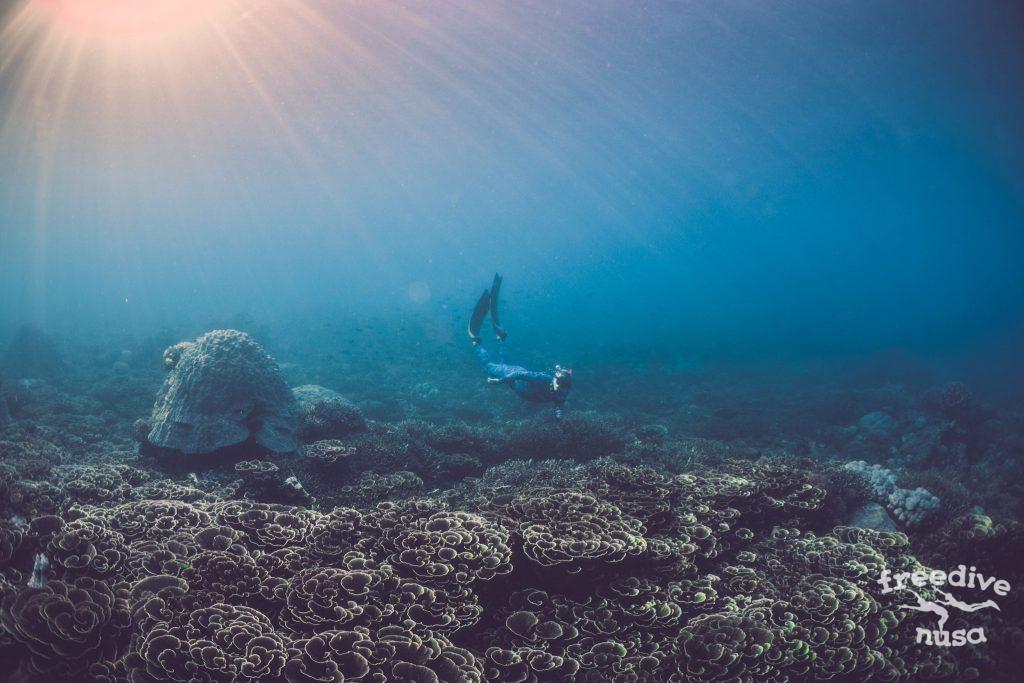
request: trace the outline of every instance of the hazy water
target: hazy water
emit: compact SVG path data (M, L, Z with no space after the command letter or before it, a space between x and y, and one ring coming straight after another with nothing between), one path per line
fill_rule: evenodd
M162 324L195 325L243 312L278 326L305 325L345 309L378 312L377 326L400 325L404 315L431 322L439 343L458 338L469 306L496 269L506 274L507 323L524 348L582 358L600 348L675 358L723 356L755 361L900 351L952 359L1005 386L1021 375L1024 232L1022 156L1024 16L1012 2L614 2L246 3L143 38L99 27L86 30L38 1L7 10L0 52L0 332L27 321L56 331L98 328L143 335Z

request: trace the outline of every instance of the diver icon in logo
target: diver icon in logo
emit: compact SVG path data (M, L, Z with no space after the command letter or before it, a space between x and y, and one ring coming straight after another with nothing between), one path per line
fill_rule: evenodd
M941 595L944 599L932 601L924 599L920 594L910 589L905 588L917 598L918 605L899 605L900 608L933 613L939 615L938 626L939 631L944 630L944 626L949 617L949 611L946 607L955 607L964 612L972 613L985 608L994 608L999 611L999 606L994 600L990 599L980 603L969 604L959 600L946 591L936 589L936 593Z
M968 643L975 644L987 641L982 627L976 627L968 630L959 628L951 633L946 631L944 627L949 617L949 611L946 607L954 607L964 612L971 613L988 608L1000 609L997 603L991 599L978 603L966 603L956 598L946 591L936 589L936 593L942 596L942 600L926 600L918 593L909 588L904 588L917 598L917 605L899 605L900 609L905 609L932 613L938 615L937 629L930 631L921 628L917 628L917 642L945 646L959 646Z

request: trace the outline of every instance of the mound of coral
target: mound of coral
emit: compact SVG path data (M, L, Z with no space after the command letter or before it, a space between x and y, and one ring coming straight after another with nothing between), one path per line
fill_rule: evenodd
M293 452L298 446L298 406L277 365L258 343L245 333L232 330L216 330L202 335L194 342L181 343L166 349L164 357L168 375L156 399L149 424L148 442L155 446L188 454L206 454L249 440L273 452Z
M846 464L845 468L863 478L880 503L885 505L895 518L909 527L919 526L940 509L941 503L938 497L921 487L910 489L898 487L895 473L879 465L869 465L863 461L853 461Z
M338 393L317 385L304 385L291 389L299 407L300 438L305 442L340 438L365 428L365 420L357 407Z

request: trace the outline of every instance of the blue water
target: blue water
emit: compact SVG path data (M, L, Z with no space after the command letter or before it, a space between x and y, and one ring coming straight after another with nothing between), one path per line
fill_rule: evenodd
M1004 0L0 0L0 683L80 683L85 680L382 681L1019 681L1022 600L1024 565L1024 3ZM466 333L473 305L498 271L509 362L485 321L475 350ZM985 644L932 649L920 637L967 631L990 634Z
M551 2L427 3L398 7L308 1L291 16L259 2L241 16L226 12L192 35L131 39L75 33L50 16L27 21L12 4L0 54L0 329L30 323L54 331L102 329L141 336L163 325L198 328L242 312L280 328L311 319L341 319L341 311L375 312L386 329L412 314L457 340L472 301L496 269L507 275L507 319L524 345L544 355L589 356L604 347L677 358L737 358L754 361L899 352L957 363L980 378L1020 376L1024 247L1020 120L1024 120L1021 12L1012 2L679 3Z

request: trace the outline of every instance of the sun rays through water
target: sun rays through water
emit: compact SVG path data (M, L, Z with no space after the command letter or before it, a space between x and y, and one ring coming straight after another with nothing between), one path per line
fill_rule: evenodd
M219 220L252 225L250 239L289 237L326 220L339 227L330 238L343 239L347 247L372 240L369 201L384 192L408 214L417 212L414 190L395 168L395 142L406 142L410 160L427 142L430 131L453 116L447 93L466 99L473 95L450 78L440 92L428 90L444 79L441 52L458 49L432 19L396 2L381 10L377 4L214 0L77 0L31 0L10 14L0 34L0 152L8 162L0 172L9 193L35 198L22 218L32 226L20 238L31 240L35 274L43 274L56 245L69 250L78 242L107 240L109 258L120 258L128 268L134 254L116 252L126 233L143 230L172 231L178 244L203 237L188 206L212 207L203 219L214 227ZM294 223L261 227L258 215L267 214L271 187L290 204ZM53 216L56 203L89 215L88 230L72 215ZM460 14L465 22L493 20L468 9ZM385 262L386 249L365 250ZM496 109L490 115L500 122L504 115Z

